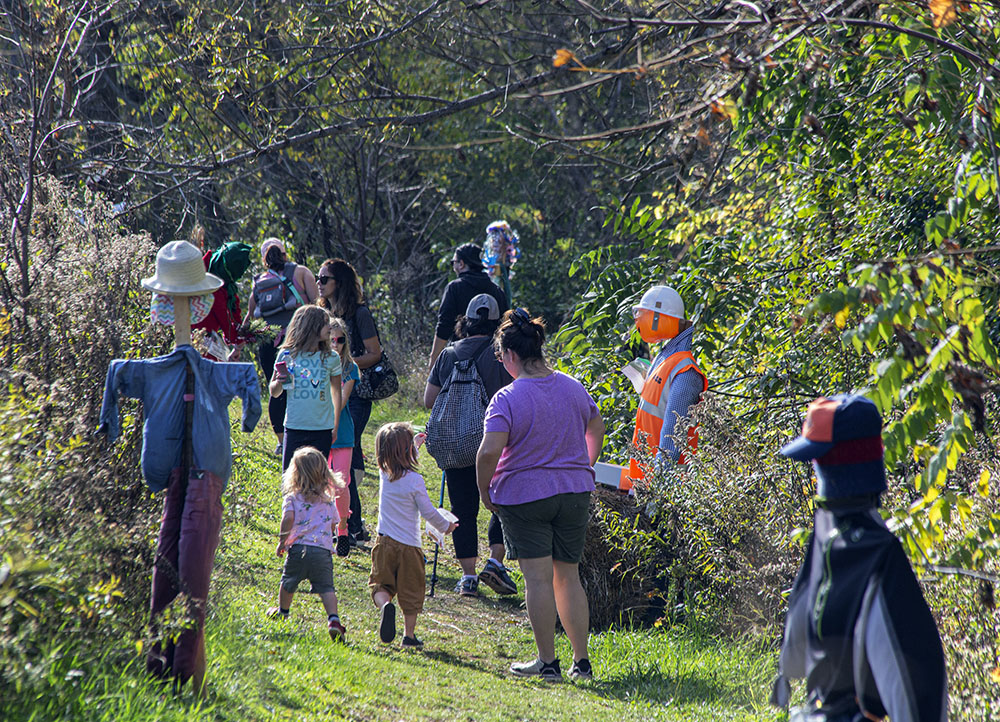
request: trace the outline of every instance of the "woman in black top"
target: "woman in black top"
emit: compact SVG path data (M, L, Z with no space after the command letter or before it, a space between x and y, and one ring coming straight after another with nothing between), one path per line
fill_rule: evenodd
M496 514L492 514L488 528L488 542L490 549L490 558L477 578L476 569L478 558L478 517L480 501L476 477L475 464L467 467L444 469L452 511L458 519L458 526L452 534L456 557L464 572L455 590L463 596L477 596L480 580L499 594L514 594L517 590L504 565L505 549L501 524ZM476 367L489 399L501 388L512 382L512 378L496 358L493 345L493 334L499 325L500 311L496 299L490 294L483 293L473 297L455 326L455 334L460 339L448 346L440 353L431 371L424 391L424 406L431 408L458 361L474 358ZM484 419L480 418L476 422L481 425Z
M438 318L429 361L429 367L433 368L438 356L449 341L453 341L459 338L454 332L458 318L464 313L473 296L486 293L496 300L501 316L508 308L508 300L503 290L493 283L485 272L481 259L482 249L478 244L466 243L457 247L452 258L452 266L459 277L447 284L439 309Z
M379 362L382 356L382 349L373 316L365 303L361 282L353 266L343 258L327 259L322 265L317 280L319 287L319 296L316 303L345 321L348 330L351 355L361 370L368 368ZM367 540L367 533L364 529L355 473L364 470L364 459L361 446L361 437L371 415L372 401L360 398L356 392L348 399L348 410L354 422L355 443L349 488L351 496L351 514L348 520L348 530L352 538L361 541Z

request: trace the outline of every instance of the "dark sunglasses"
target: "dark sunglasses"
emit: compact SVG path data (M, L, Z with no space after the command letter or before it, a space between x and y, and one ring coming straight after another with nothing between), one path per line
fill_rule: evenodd
M331 336L331 342L334 343L341 344L346 342L346 336Z
M325 285L328 281L332 281L334 277L330 276L318 276L317 278L317 282L321 285Z

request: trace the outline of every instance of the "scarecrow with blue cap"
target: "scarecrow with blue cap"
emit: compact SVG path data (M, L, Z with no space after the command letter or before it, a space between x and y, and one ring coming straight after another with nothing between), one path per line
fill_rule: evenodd
M800 437L781 449L783 456L812 462L818 482L813 534L790 596L778 673L771 700L777 706L788 707L790 694L788 678L806 678L808 705L794 711L790 719L805 722L859 722L890 717L893 722L941 722L947 719L948 701L944 656L937 628L900 542L886 527L877 510L881 493L887 489L879 411L868 398L844 393L810 403Z

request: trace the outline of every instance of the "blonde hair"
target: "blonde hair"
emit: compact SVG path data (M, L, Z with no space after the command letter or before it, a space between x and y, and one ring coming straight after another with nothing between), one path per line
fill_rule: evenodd
M342 372L345 378L349 372L353 359L350 349L350 337L345 323L343 319L331 314L331 318L330 322L332 335L341 335L346 338L339 353L343 370ZM334 333L334 329L340 329L341 333ZM331 348L334 346L331 341Z
M375 436L375 455L378 468L389 476L389 481L395 481L399 479L408 471L416 471L417 461L417 456L414 444L414 430L409 422L391 422L380 427Z
M342 475L338 472L332 472L322 454L315 447L305 446L295 451L287 468L283 474L282 494L287 495L300 494L307 499L332 502L334 488L344 488L345 484Z
M320 334L322 330L331 321L328 312L318 306L306 305L297 309L288 325L284 341L280 347L287 350L294 356L305 351L314 344L318 344L317 350L324 356L332 352L329 342L321 339Z

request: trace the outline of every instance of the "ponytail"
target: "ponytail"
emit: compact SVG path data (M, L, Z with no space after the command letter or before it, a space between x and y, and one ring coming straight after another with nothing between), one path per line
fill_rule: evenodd
M532 318L524 308L516 308L505 313L494 337L494 344L498 351L512 350L519 356L523 363L528 364L534 360L544 362L542 350L545 340L545 330L543 318L539 317Z
M268 250L264 259L266 266L270 269L280 273L284 270L287 259L281 247L277 245L272 245Z

